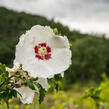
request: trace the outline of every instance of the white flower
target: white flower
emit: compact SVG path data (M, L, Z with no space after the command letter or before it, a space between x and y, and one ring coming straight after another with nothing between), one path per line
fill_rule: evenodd
M24 104L28 104L32 103L34 97L35 91L31 89L27 86L23 86L19 88L15 88L15 90L17 90L21 95L21 97L18 93L18 96L22 102ZM47 79L41 78L40 78L36 81L46 90L48 90L49 86L50 87L47 81ZM39 92L39 91L37 87L35 85L36 92L40 93Z
M15 91L16 89L19 93L18 96L23 104L28 104L32 103L34 96L35 90L30 89L28 86L23 86L25 85L21 86L20 88L15 88ZM38 80L36 82L40 84L45 90L48 90L49 86L50 87L48 83L46 78L38 78ZM10 68L6 67L6 72L7 70L9 72L9 76L13 75L13 74L19 70L19 68L15 68L14 66L14 68ZM39 91L37 87L35 85L36 92L39 93ZM19 82L19 79L16 83L18 84L21 83L21 79Z
M21 94L19 95L18 93L18 96L23 104L28 104L32 103L34 96L35 91L30 89L29 87L23 86L19 88L15 88L15 90L16 90Z
M28 31L20 37L20 40L16 47L16 53L14 63L15 66L17 63L22 64L23 70L24 70L28 71L30 76L35 77L44 78L48 78L52 77L56 74L58 74L67 70L71 63L71 53L69 44L68 40L66 36L59 36L55 35L50 27L44 26L46 27L37 25L33 27Z

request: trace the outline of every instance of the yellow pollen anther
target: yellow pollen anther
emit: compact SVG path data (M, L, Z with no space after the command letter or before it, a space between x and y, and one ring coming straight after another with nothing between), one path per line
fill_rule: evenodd
M39 48L39 53L40 55L44 55L47 54L47 50L46 47L43 47Z

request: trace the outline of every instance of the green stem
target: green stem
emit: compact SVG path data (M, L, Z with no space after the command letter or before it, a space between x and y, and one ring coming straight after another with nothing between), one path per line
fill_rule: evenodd
M13 77L15 76L14 75L10 76L7 80L3 81L0 85L1 88L3 84L4 86L5 82L6 82Z
M96 102L97 109L99 109L99 106L101 106L97 103Z
M9 109L9 103L10 102L6 101L7 109Z

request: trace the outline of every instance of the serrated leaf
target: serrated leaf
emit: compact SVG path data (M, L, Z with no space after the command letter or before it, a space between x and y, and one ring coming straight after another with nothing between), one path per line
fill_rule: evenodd
M34 84L38 87L39 91L39 104L41 104L44 99L46 91L45 90L39 83Z
M35 90L34 84L33 83L30 79L26 79L26 83L28 84L29 88L32 88L30 89Z

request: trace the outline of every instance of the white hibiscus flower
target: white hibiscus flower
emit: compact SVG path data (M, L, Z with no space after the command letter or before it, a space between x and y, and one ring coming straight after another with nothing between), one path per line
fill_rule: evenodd
M16 89L19 93L18 96L23 104L28 104L32 103L34 97L35 91L31 89L27 86L24 85L19 88L15 88L15 91ZM47 81L47 79L43 78L38 78L38 80L36 82L38 83L47 91L50 86L49 85ZM9 76L13 75L15 72L19 71L19 68L15 68L15 67L11 69L11 68L6 67L6 71L10 72L9 73ZM15 83L18 84L22 82L22 81L16 78L13 78ZM40 93L39 92L39 91L37 87L35 85L36 92Z
M35 91L31 89L27 86L23 86L19 88L15 88L15 90L17 90L21 95L18 94L18 96L23 104L28 104L32 103L34 97ZM47 81L47 79L41 78L40 78L36 81L46 90L48 90L49 86L50 87ZM36 88L36 92L39 92L37 87L34 88Z
M27 86L23 86L19 88L15 88L15 90L17 90L21 95L18 94L18 96L23 104L28 104L32 103L34 97L35 91L31 89ZM47 81L47 79L45 79L41 78L36 81L46 90L48 90L49 86L50 87ZM37 92L39 92L37 87L35 87Z
M22 64L22 69L28 71L30 76L33 77L46 78L50 78L54 76L56 74L58 74L67 70L71 63L71 53L70 49L69 42L66 36L59 36L55 35L53 31L50 27L46 26L44 26L46 27L37 25L35 26L34 26L28 31L20 37L20 40L16 47L16 53L14 63L15 66L17 63Z
M15 88L15 90L17 90L21 95L18 94L18 96L23 104L28 104L32 103L34 97L35 91L31 89L27 86L23 86L19 88ZM47 81L47 79L45 79L41 78L36 81L46 90L50 87ZM35 85L36 91L37 92L39 92L37 87Z

